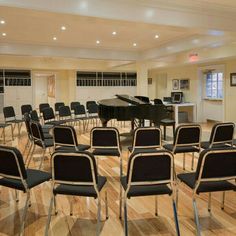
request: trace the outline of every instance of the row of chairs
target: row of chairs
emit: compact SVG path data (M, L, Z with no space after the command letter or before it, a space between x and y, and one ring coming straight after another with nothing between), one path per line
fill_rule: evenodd
M52 191L47 222L45 232L47 236L50 225L53 205L56 213L56 195L68 195L92 197L96 199L98 203L97 220L97 236L100 232L101 204L101 191L104 187L107 181L106 177L98 174L95 158L90 152L55 152L52 156L52 174L38 170L28 169L25 168L22 155L16 148L2 146L0 149L0 174L2 178L0 180L0 185L26 192L27 196L23 216L23 220L21 226L20 235L23 235L27 209L30 202L30 189L46 181L52 180ZM158 215L157 195L170 195L172 199L174 218L176 229L176 234L180 235L177 210L175 192L179 190L176 186L174 167L174 158L172 153L166 150L159 150L151 153L135 153L131 154L128 160L127 174L121 177L120 182L122 187L120 191L120 218L122 218L122 204L124 211L124 221L125 235L128 235L127 204L127 199L139 196L155 196L155 215ZM224 203L225 191L236 190L235 180L236 178L236 149L219 149L215 150L206 150L201 152L198 163L196 172L178 174L177 178L193 190L193 199L194 217L197 229L197 235L201 234L196 202L196 195L209 192L222 191L223 195L221 208L224 209ZM106 212L106 219L108 219L108 215L107 194L105 194ZM70 204L70 213L73 214L72 204Z

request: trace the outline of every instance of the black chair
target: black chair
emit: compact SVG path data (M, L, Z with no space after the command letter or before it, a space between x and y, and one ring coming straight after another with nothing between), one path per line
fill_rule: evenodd
M36 122L40 122L40 120L38 114L36 110L32 110L30 113L30 118L31 120ZM50 129L51 129L55 126L48 124L44 125L42 125L43 132L45 133L49 133Z
M70 105L71 112L72 110L74 113L75 107L80 105L80 102L71 102Z
M167 194L172 196L172 200L176 230L176 234L180 235L179 229L178 218L176 208L174 192L174 170L173 172L174 164L173 155L169 152L164 150L160 150L153 153L140 153L132 154L128 160L128 164L127 175L121 178L121 184L124 190L124 194L122 194L122 187L120 193L120 219L122 212L122 197L123 199L124 213L124 217L125 235L128 235L127 208L127 198L139 196L148 196L155 195L155 215L158 216L157 201L157 196Z
M96 127L91 130L90 138L91 146L91 152L96 156L112 156L119 157L120 159L120 175L121 177L123 173L122 168L122 161L121 148L120 143L119 132L116 128L112 127Z
M90 197L96 198L98 202L97 219L97 231L96 235L99 235L100 231L101 200L100 193L106 183L106 177L100 176L98 175L97 170L95 159L93 155L87 152L68 153L60 152L55 152L52 157L52 175L53 187L49 210L47 223L45 231L45 235L49 235L48 234L51 218L51 212L54 204L56 208L56 195L60 194L65 195L79 196ZM106 219L108 219L107 195L105 191L106 213ZM73 210L70 202L70 214L72 215ZM57 210L55 209L56 214Z
M58 115L59 114L59 110L61 106L65 106L64 102L56 102L54 106L55 106L55 114Z
M39 104L39 109L40 117L42 117L43 110L46 108L49 108L51 106L47 103L43 103Z
M17 124L18 128L18 134L20 137L20 131L22 124L24 121L21 119L16 119L16 117L14 109L12 106L6 106L8 107L3 107L3 112L6 125L8 123L14 125L13 128L13 134L14 132L15 127Z
M59 111L59 119L65 122L65 123L69 123L71 124L75 122L75 121L72 117L71 111L69 106L60 106Z
M127 148L130 153L145 152L154 152L158 149L161 148L161 131L159 128L155 127L138 127L140 128L136 128L133 135L133 139L132 146Z
M92 103L88 105L88 110L87 108L88 115L88 119L92 121L93 127L94 127L96 123L96 127L97 125L97 121L99 117L98 116L98 106L96 103Z
M30 163L32 158L35 151L36 146L37 146L43 149L43 152L39 167L39 169L41 169L45 155L46 149L49 148L54 147L54 142L53 138L45 138L42 128L41 124L38 122L34 122L33 120L30 124L30 128L33 141L33 146L32 151L29 158L28 163L26 161L26 166L28 167Z
M88 123L88 119L84 105L77 105L79 106L75 106L74 109L74 118L76 123L78 120L79 124L79 126L81 121L83 125L83 130L85 133Z
M88 109L91 104L97 104L96 101L87 101L86 103L86 107L87 111Z
M201 193L209 193L208 208L209 212L211 209L211 192L223 191L222 198L221 208L224 209L224 205L225 191L236 190L235 180L236 178L236 149L216 150L208 149L201 152L198 162L196 172L192 173L185 173L177 175L178 179L189 187L193 190L193 199L194 217L197 229L197 235L201 235L200 225L199 221L197 208L196 201L196 195L199 195ZM233 182L229 182L230 179Z
M227 122L225 123L216 123L212 128L209 141L207 141L201 142L201 148L205 149L212 148L222 148L229 147L233 145L233 139L235 124L231 122Z
M52 126L59 125L65 123L65 121L61 120L56 120L55 117L53 109L50 106L49 108L45 108L42 110L44 122L44 124L49 125L54 125Z
M163 145L164 148L170 151L174 154L179 153L183 153L183 168L185 171L185 154L188 153L192 153L192 161L191 168L193 171L194 159L194 153L196 152L200 152L201 133L201 129L200 125L196 124L193 124L189 125L181 125L177 127L174 138L173 144L169 144Z
M149 104L150 102L150 101L149 97L143 96L133 96L136 98L140 100L145 103Z
M22 117L23 117L25 113L29 113L28 114L33 110L31 105L29 104L25 104L21 106L21 111Z
M67 126L63 125L64 126L55 126L53 129L54 147L56 151L61 151L63 150L72 152L73 151L84 151L89 149L90 147L90 145L80 144L78 144L77 137L75 129L71 126Z
M42 183L51 179L51 174L42 171L31 169L25 169L23 158L19 150L13 147L0 146L0 176L3 178L0 178L0 185L13 189L22 191L27 194L27 196L23 213L20 232L19 235L24 235L24 228L26 217L28 207L30 204L30 189L39 185ZM17 190L15 195L17 196Z

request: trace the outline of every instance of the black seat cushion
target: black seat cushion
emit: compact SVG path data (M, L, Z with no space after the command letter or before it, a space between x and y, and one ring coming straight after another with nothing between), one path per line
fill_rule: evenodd
M127 195L128 197L128 198L136 196L140 196L157 195L162 195L166 194L170 195L172 194L172 190L165 184L161 184L159 185L149 185L135 186L131 186L131 187ZM125 191L127 188L127 176L123 176L122 178L121 176L121 183Z
M157 151L157 149L155 148L135 148L133 152L133 154L142 153L152 153ZM128 147L129 152L131 153L133 149L132 147Z
M4 128L11 125L10 123L0 123L0 128Z
M24 122L24 120L18 119L14 119L12 120L6 121L6 123L20 123Z
M222 143L223 144L216 144L212 145L211 149L212 148L217 149L222 149L230 147L232 148L232 146L231 145ZM206 149L208 149L210 145L210 142L206 141L202 142L201 143L201 148Z
M51 125L55 126L56 125L60 125L66 123L66 121L62 120L55 120L51 121L45 122L45 125Z
M120 156L120 154L118 150L119 149L113 148L97 148L95 149L94 149L92 153L94 154L92 155L103 156Z
M223 191L232 190L236 191L236 186L233 184L227 181L216 181L212 182L202 182L198 188L197 190L197 194L201 193L202 192L210 192ZM178 174L177 177L188 186L192 189L196 188L195 187L196 180L195 175L195 173L181 173L183 174Z
M199 152L199 148L192 146L184 146L182 147L176 147L175 152L176 153L182 153L195 152ZM173 151L174 145L172 144L167 144L162 146L164 147L164 148L170 151Z
M52 138L48 138L46 139L45 137L44 144L46 148L49 147L53 147L54 145L54 140ZM41 147L43 147L42 142L37 140L36 142L35 140L35 144Z
M28 188L31 188L40 184L51 179L51 174L43 171L31 169L27 169L26 171L27 173L27 177L26 182L28 186ZM21 180L19 180L8 178L3 178L1 179L0 180L0 185L20 190L25 191L25 188Z
M68 195L85 196L97 198L97 194L94 188L94 186L84 185L73 185L61 184L57 186L53 191L54 194L63 194ZM106 177L100 176L98 176L98 179L97 186L99 193L107 181Z
M73 146L64 146L58 147L54 150L57 151L69 151L67 152L76 151L85 151L89 149L90 147L90 145L81 144L77 144L79 145L75 147Z
M175 120L170 119L166 118L167 119L162 119L160 122L161 125L164 125L169 126L167 125L171 126L169 125L175 125Z

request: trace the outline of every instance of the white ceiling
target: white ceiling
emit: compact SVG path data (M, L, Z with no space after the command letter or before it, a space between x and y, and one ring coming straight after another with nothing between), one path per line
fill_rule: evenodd
M181 53L200 51L207 48L213 50L218 47L236 47L236 29L235 25L236 19L236 0L230 0L117 0L43 0L39 1L33 0L0 0L0 20L4 19L7 23L0 27L0 54L17 55L46 56L116 60L123 60L127 62L140 60L159 61ZM64 24L67 28L64 32L59 28ZM116 36L112 35L113 30L117 32ZM4 31L7 35L5 37L1 35ZM101 41L99 45L95 44L97 40ZM134 41L138 46L133 47ZM52 40L55 35L57 40ZM157 33L159 38L155 39Z

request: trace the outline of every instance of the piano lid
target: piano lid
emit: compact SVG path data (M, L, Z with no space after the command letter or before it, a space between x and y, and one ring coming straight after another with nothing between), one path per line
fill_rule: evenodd
M116 95L118 98L122 100L132 104L132 105L136 105L147 104L145 103L139 99L128 95Z

